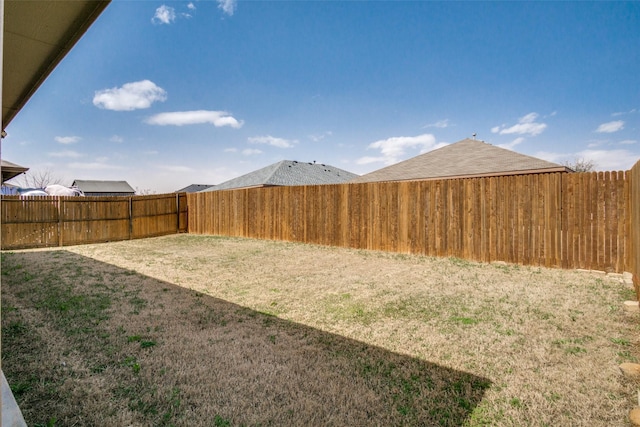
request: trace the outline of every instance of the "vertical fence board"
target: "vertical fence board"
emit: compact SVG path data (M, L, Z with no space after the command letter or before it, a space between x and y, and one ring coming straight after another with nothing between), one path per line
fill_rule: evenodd
M589 213L587 208L588 204L587 195L589 190L588 185L588 179L590 174L584 173L580 173L572 176L577 176L578 186L583 191L576 191L576 210L574 211L574 215L577 219L576 233L578 241L579 258L576 264L580 268L589 268L588 258L587 254L588 250L587 243L587 238L590 226L587 216Z
M629 269L633 275L633 282L635 286L637 299L640 299L640 160L633 167L630 172L629 199L628 209L631 219L629 229L629 235L631 236L630 251L628 261Z
M616 234L617 230L618 217L617 202L618 197L617 192L617 187L618 173L616 171L610 173L610 180L607 184L608 186L606 198L606 204L608 213L608 220L606 226L605 237L609 248L608 252L607 271L615 271L618 254L617 238Z
M619 178L616 192L619 193L617 209L618 215L617 230L616 234L618 241L618 263L616 267L616 271L626 271L631 272L633 270L629 262L631 253L630 252L631 228L630 227L631 219L627 214L626 210L630 207L630 193L629 188L630 172L619 172Z
M599 247L598 234L598 189L598 172L589 173L590 177L590 184L591 192L589 193L590 233L589 251L590 259L590 269L598 269L599 259L600 255L598 252Z
M603 172L597 172L596 185L597 190L596 197L596 205L595 209L596 213L595 220L596 246L597 244L596 256L597 256L595 269L599 270L603 270L602 266L605 264L605 251L606 249L604 235L604 225L606 218L605 203L605 199L604 197L606 190Z

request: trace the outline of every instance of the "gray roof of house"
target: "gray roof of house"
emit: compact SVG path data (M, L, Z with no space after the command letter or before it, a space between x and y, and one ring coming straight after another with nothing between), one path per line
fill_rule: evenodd
M29 168L21 166L3 159L1 160L2 178L2 182L9 180L15 177L20 174L29 170Z
M8 161L4 159L1 159L0 161L2 168L8 167L9 168L15 168L27 170L29 169L27 168L14 163Z
M325 164L284 160L268 166L222 183L204 191L213 191L240 188L267 186L288 186L303 185L336 184L346 182L356 177L356 174Z
M73 184L85 193L135 193L135 190L125 181L107 181L85 180L75 180Z
M478 140L465 139L460 141L358 177L350 181L350 183L414 180L484 176L492 176L548 172L564 172L570 170L564 166L495 146Z
M215 185L199 184L192 184L176 191L175 190L176 193L180 193L184 192L189 193L205 190L214 186Z

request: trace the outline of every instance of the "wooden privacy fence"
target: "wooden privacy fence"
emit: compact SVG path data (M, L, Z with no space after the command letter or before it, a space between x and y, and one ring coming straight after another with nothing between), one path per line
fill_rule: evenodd
M636 291L640 296L640 161L628 172L560 173L427 181L260 188L199 193L125 197L31 197L2 196L2 249L46 247L142 238L182 232L272 239L348 247L466 258L482 261L500 261L552 267L593 269L614 272L632 271Z
M185 193L160 195L121 197L35 197L3 196L1 204L2 250L12 249L61 246L133 239L170 234L187 231L187 207Z
M630 229L632 243L629 264L629 271L633 273L633 280L637 296L640 301L640 161L638 161L630 171L631 179L630 199L631 231Z
M423 254L433 256L450 256L483 261L499 260L514 263L554 267L595 269L621 273L630 267L630 172L600 172L596 173L557 173L442 180L287 187L275 187L193 193L187 195L189 210L188 233L252 237L358 248Z

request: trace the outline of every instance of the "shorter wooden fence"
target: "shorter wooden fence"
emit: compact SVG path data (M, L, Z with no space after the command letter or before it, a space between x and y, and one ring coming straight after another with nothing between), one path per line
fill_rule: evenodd
M187 232L187 206L185 193L147 196L105 197L35 197L3 196L1 203L1 250L62 246L134 239Z

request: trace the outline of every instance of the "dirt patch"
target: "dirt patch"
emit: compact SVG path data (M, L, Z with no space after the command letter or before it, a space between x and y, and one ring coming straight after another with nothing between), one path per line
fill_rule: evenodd
M617 364L638 361L638 317L624 312L622 302L634 292L617 278L580 272L466 261L278 242L190 235L178 235L159 238L57 249L2 253L3 368L29 425L54 421L61 425L344 425L624 425L635 395L633 387L622 379Z

